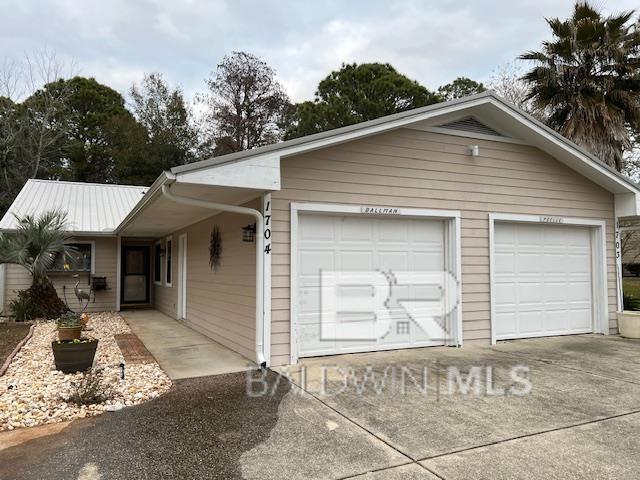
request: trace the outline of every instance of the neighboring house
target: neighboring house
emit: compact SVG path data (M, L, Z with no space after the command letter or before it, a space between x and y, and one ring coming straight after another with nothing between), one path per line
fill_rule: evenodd
M87 186L29 181L0 225L3 230L12 228L12 214L37 213L53 206L83 212L74 235L92 242L93 274L107 277L108 290L96 293L95 309L121 309L138 304L158 309L249 358L274 365L295 363L300 357L443 344L489 344L495 340L583 333L615 333L619 294L615 233L615 218L638 216L638 186L534 119L489 92L319 134L175 168L161 175L145 194L137 187ZM331 269L385 271L447 270L458 280L453 299L462 301L445 318L450 338L438 342L424 337L412 322L376 340L320 340L320 273ZM100 196L103 188L122 193L122 203L83 202L57 192L85 188ZM5 280L6 304L15 289L28 285L28 277L9 266ZM251 242L253 223L264 214L265 246L261 245L261 224L257 225L257 241ZM210 267L210 245L222 247L219 266ZM43 203L34 186L45 185L49 200ZM73 284L64 275L55 284Z

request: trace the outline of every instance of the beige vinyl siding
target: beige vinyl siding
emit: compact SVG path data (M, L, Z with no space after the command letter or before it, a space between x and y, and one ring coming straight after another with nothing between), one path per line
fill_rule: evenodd
M90 241L95 242L95 276L107 276L107 290L95 292L95 302L93 292L87 308L88 312L111 311L116 310L117 268L117 239L113 237L83 237L70 240L71 241L85 242ZM79 273L79 279L72 278L73 273L53 273L49 275L61 299L65 300L65 289L67 303L73 310L77 311L81 309L74 292L76 281L80 280L79 289L89 290L89 275L85 273ZM31 277L25 268L15 265L6 265L5 313L9 313L8 307L9 303L16 295L17 291L28 288L31 284Z
M282 190L272 193L273 211L272 301L272 365L289 363L290 310L290 202L329 203L455 210L461 210L463 325L464 344L489 344L490 338L489 213L527 214L600 219L606 222L610 326L612 332L616 331L616 301L614 247L614 204L613 195L536 148L519 144L481 140L409 129L395 131L285 159L281 162ZM467 152L470 144L480 145L480 156L473 159Z
M173 244L172 267L173 275L171 288L165 285L165 269L163 264L162 286L154 285L155 308L172 317L177 318L179 238L182 233L187 233L187 325L250 359L255 358L255 243L242 242L242 228L254 221L250 216L222 213L171 234ZM219 267L214 272L209 266L209 247L211 232L214 225L219 226L222 242L222 253ZM253 202L245 206L258 208L258 202ZM164 247L166 240L165 236L162 240Z

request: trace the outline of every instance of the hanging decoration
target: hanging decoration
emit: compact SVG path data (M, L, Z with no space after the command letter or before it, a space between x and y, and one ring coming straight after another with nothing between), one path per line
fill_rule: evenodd
M209 250L210 257L209 261L211 269L214 270L218 267L220 263L220 259L222 251L222 243L220 231L218 226L215 224L211 232Z

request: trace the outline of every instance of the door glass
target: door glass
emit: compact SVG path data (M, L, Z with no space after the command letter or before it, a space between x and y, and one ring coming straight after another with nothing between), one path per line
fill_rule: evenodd
M149 253L149 249L145 247L124 247L123 256L122 303L140 303L148 301L148 277L149 273L148 269L149 265L148 257Z
M125 275L133 275L137 274L140 275L145 273L145 251L136 249L136 250L126 250Z
M142 302L146 301L146 282L147 280L145 275L127 275L124 279L124 303L133 302Z

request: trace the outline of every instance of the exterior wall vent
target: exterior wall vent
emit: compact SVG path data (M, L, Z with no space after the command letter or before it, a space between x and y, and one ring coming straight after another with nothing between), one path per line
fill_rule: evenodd
M444 124L439 126L439 128L461 131L492 136L506 137L490 127L484 124L472 117L466 117L461 119Z

